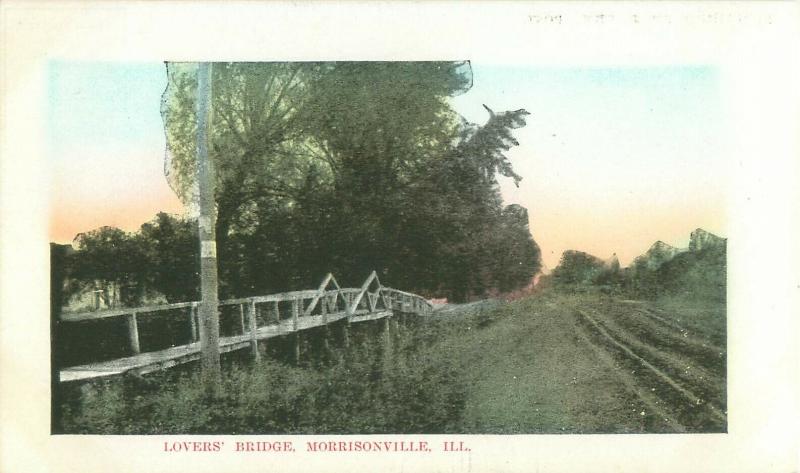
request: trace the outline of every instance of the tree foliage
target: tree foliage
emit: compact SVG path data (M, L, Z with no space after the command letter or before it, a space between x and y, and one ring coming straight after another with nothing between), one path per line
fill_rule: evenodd
M539 249L531 237L526 209L516 206L503 207L497 180L499 175L520 181L505 153L518 144L512 131L525 125L526 110L495 112L488 107L485 124L468 123L451 108L449 98L469 91L472 79L469 63L420 62L376 63L227 63L214 65L210 156L216 170L217 234L221 297L240 296L313 286L326 272L334 272L343 284L357 284L375 268L388 283L429 295L443 295L460 300L495 289L510 290L527 284L540 267ZM161 214L134 235L108 229L81 242L80 265L109 280L144 288L156 288L170 300L196 298L196 248L194 223ZM169 182L191 210L195 201L195 76L192 64L168 64L169 85L161 103L169 151L166 166ZM109 270L107 259L115 259L100 243L111 238L134 259L119 258Z
M187 220L161 212L153 220L142 225L137 236L144 250L144 258L147 263L146 282L150 290L161 292L169 302L199 300L198 250L197 226L195 221Z
M103 227L80 234L74 240L75 251L69 252L58 260L59 269L67 282L64 304L72 297L84 294L88 291L98 291L105 307L141 305L147 297L163 297L169 302L196 300L198 296L198 264L196 222L161 212L151 221L143 224L138 232L130 233L114 227Z
M91 231L79 234L74 241L77 250L70 258L69 278L70 284L69 293L73 294L87 290L98 291L106 307L112 307L119 303L126 305L134 305L141 301L144 293L147 263L144 257L144 248L139 239L117 228L105 226Z
M553 270L552 275L555 282L560 285L570 285L593 284L598 276L602 273L605 268L603 260L587 253L573 250L568 250L563 253L558 266Z

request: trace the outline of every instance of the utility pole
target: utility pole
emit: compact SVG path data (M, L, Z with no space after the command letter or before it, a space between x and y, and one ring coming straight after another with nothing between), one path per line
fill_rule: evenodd
M200 246L201 284L201 301L199 309L200 327L202 376L209 395L215 397L219 394L221 377L219 345L218 284L218 277L215 236L216 216L214 192L215 180L213 164L208 156L209 130L212 91L211 82L211 71L212 67L210 63L198 63L197 74L197 100L196 104L197 122L197 178L199 186L199 216L198 223Z

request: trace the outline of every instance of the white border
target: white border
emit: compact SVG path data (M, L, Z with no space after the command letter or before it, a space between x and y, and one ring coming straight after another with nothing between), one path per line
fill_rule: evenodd
M0 472L70 472L176 471L209 472L320 471L648 471L790 472L798 469L798 294L800 287L798 248L798 92L798 19L796 3L665 3L381 2L237 3L189 2L2 2L2 125L0 293ZM712 64L722 68L726 110L736 133L729 137L731 188L729 234L729 433L711 435L471 436L471 454L314 454L243 456L232 453L202 454L167 454L160 451L161 437L49 436L48 246L47 235L49 168L44 160L45 68L49 58L67 60L159 61L164 60L359 60L470 59L483 62L546 65L611 65Z

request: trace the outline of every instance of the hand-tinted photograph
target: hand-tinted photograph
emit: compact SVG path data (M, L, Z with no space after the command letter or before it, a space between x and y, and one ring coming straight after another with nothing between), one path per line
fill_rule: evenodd
M726 190L718 180L725 163L721 147L723 110L716 68L694 65L640 67L545 67L457 62L343 62L141 63L52 61L47 68L47 161L50 171L52 434L613 434L726 432Z

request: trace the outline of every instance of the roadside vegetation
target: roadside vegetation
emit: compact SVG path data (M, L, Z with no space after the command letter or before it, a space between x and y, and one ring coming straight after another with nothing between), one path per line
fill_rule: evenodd
M205 396L196 366L191 365L141 377L96 382L65 396L62 431L72 433L141 434L155 433L296 434L461 433L487 434L723 432L727 425L709 409L725 414L725 363L724 306L714 302L666 298L632 301L599 292L573 293L547 289L512 302L493 300L444 307L432 317L393 322L390 349L386 346L381 322L354 325L352 347L346 348L334 337L330 353L320 349L318 340L311 336L300 366L294 366L277 339L272 342L272 354L257 365L245 357L225 360L222 398L213 402ZM661 371L699 397L701 403L689 402L669 384L605 341L579 313L588 315L618 340L648 359Z
M258 363L234 356L225 361L220 399L207 398L196 364L139 377L130 376L64 388L60 432L67 433L123 434L167 434L184 433L230 434L395 433L427 433L456 432L463 412L466 391L460 366L454 365L448 357L438 356L438 350L426 342L439 338L440 328L415 321L401 327L393 322L393 336L388 346L376 323L368 323L354 331L354 345L350 348L339 347L329 351L320 350L318 337L311 338L304 351L304 360L299 367L292 365L276 340L271 356Z
M550 275L543 277L541 287L550 287L565 293L599 292L633 299L687 301L725 305L727 285L727 267L726 240L708 233L701 229L693 231L689 247L685 249L672 248L662 242L655 243L646 253L635 259L629 267L621 268L615 256L607 261L580 251L565 251L559 264ZM700 241L706 242L701 246Z

